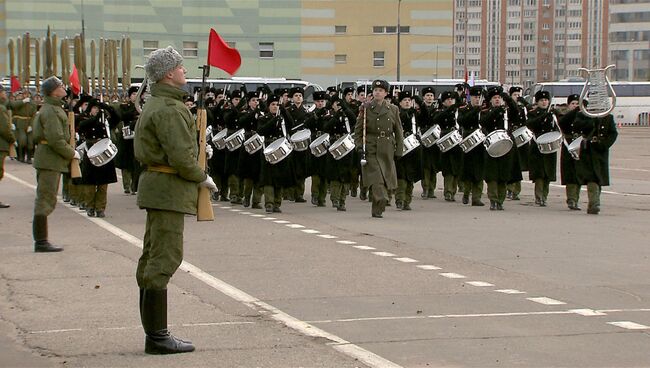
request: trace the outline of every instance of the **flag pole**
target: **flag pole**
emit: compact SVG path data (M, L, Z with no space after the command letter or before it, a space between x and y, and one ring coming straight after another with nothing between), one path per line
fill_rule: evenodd
M198 68L202 70L202 77L201 88L199 92L199 97L197 115L197 127L199 131L199 144L198 165L205 171L207 165L206 146L207 113L204 104L204 92L206 83L206 79L209 75L210 71L209 65L204 65ZM214 213L211 202L210 189L200 186L199 191L197 207L197 221L214 221Z

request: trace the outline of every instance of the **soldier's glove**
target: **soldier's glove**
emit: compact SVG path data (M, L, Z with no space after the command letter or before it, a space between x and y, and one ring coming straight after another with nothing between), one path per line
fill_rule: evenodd
M12 123L12 128L11 128L14 132L16 129L16 125Z
M75 150L73 159L80 160L81 158L81 157L78 151Z
M208 174L206 178L202 183L201 181L200 186L205 187L209 189L214 192L218 191L216 185L212 179Z
M75 133L75 140L78 141L79 141L80 138L79 133Z
M28 133L32 132L33 128L30 126L29 125L27 129L27 133Z
M213 149L210 145L206 143L206 153L207 159L211 159L213 155Z
M30 101L30 99L28 96L26 99L25 97L22 101L22 102L27 103L31 102Z

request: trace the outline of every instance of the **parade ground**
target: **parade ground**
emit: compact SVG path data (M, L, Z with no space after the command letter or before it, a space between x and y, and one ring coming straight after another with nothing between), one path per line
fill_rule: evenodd
M59 253L33 253L31 230L36 172L31 166L7 159L5 176L0 183L0 199L12 207L0 210L0 367L525 367L650 367L650 128L621 128L619 138L610 151L611 186L603 188L601 215L586 215L586 190L581 191L581 211L571 211L566 206L563 186L553 182L547 208L535 206L532 183L524 181L521 201L505 200L505 211L491 211L487 207L474 207L442 200L442 177L438 179L437 199L420 199L421 187L417 183L411 212L388 207L383 219L370 218L370 203L348 197L346 213L306 203L282 202L282 213L271 214L222 202L214 203L215 222L197 222L195 217L186 217L184 262L169 284L169 324L174 335L191 340L198 350L189 354L156 356L144 355L144 335L140 322L135 271L144 232L145 212L137 207L134 196L123 194L121 184L110 184L106 217L98 220L61 201L49 219L51 242L66 249Z

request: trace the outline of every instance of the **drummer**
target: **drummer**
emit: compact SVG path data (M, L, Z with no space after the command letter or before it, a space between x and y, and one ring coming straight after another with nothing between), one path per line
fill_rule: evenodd
M243 182L243 206L247 207L251 206L254 209L261 209L260 201L263 193L263 189L259 184L259 175L262 156L261 149L250 155L243 147L235 151L239 151L237 175ZM246 108L240 113L239 118L240 126L245 130L244 137L244 142L255 134L257 127L257 118L260 114L258 94L254 96L250 95L248 99Z
M316 206L320 207L324 207L327 193L327 181L325 177L327 157L324 155L320 157L311 156L310 160L311 188L311 203ZM316 107L313 113L314 115L313 119L305 120L305 127L311 130L312 136L312 142L325 133L324 127L333 117L332 112L327 106L328 97L326 91L317 91L313 93L314 102ZM332 203L334 208L336 206Z
M243 188L243 184L238 175L239 157L241 147L232 151L225 149L225 158L224 171L227 178L230 195L230 203L233 205L243 204L243 194L241 192ZM247 107L246 101L258 96L257 92L248 92L246 99L234 98L231 99L232 107L224 112L224 120L227 131L227 138L242 128L240 117L243 109Z
M485 206L481 200L484 183L485 173L485 160L486 152L483 144L479 144L468 152L464 153L463 158L463 166L460 179L465 184L463 185L464 191L462 203L468 204L471 196L471 206ZM479 122L480 112L483 106L483 91L482 87L475 86L470 88L470 104L460 109L459 116L459 124L462 130L464 139L476 130L481 128Z
M327 154L326 169L326 177L330 184L330 198L337 211L346 211L345 201L349 190L351 179L352 170L355 165L353 152L355 147L352 144L351 151L336 160L332 154ZM336 142L341 138L349 135L354 127L352 124L355 120L355 114L335 95L330 98L332 109L333 117L325 122L323 127L324 131L330 135L330 142Z
M282 212L280 208L282 200L282 188L288 188L294 186L296 181L293 167L293 163L290 159L286 158L274 164L272 164L262 158L260 174L260 184L264 189L264 193L265 209L268 214L274 212L278 213ZM279 96L272 95L268 97L267 101L268 109L264 114L258 116L257 132L264 137L265 142L274 142L278 139L285 138L293 125L293 120L287 110L279 106Z
M580 210L579 201L581 186L578 180L576 169L577 161L571 155L568 150L566 145L562 145L560 161L561 184L565 185L566 197L566 202L569 209L578 211ZM581 136L580 132L576 127L574 122L579 111L579 95L574 94L567 97L568 112L559 119L559 126L568 145Z
M406 211L411 210L411 206L414 184L421 179L422 175L422 147L419 145L407 154L396 160L396 168L398 183L398 187L396 193L396 208ZM416 111L413 106L412 96L410 91L403 91L398 94L399 106L399 114L404 136L416 135L418 131L418 126L415 117Z
M549 153L541 152L537 144L531 144L529 150L529 179L534 182L535 190L535 204L545 208L547 204L550 182L556 180L557 152ZM527 127L531 130L537 139L544 134L558 131L557 120L555 113L550 107L550 93L547 91L538 91L535 95L535 107L528 115ZM559 138L562 138L560 134Z
M523 87L517 86L513 86L509 88L509 93L512 99L517 103L518 109L518 119L513 120L512 127L513 132L526 124L528 109L528 104L522 96ZM517 152L518 164L519 168L515 163L515 169L523 172L528 170L529 153L531 142L528 142L515 148ZM513 200L520 200L521 186L521 181L516 181L507 185L507 198Z
M440 166L444 180L444 197L445 201L454 202L462 167L462 150L457 144L447 151L440 153ZM433 118L434 124L438 124L441 129L441 137L458 130L459 126L457 120L458 109L462 101L457 98L456 92L446 91L441 94L440 102L441 106L441 110L436 113Z
M429 147L424 147L422 154L422 179L421 183L423 192L422 199L436 198L435 191L437 184L437 175L440 165L440 150L435 143ZM417 123L423 133L434 125L433 121L433 117L437 109L438 105L435 98L435 91L433 87L424 87L421 92L422 98L418 96L413 96L416 103L416 117Z
M293 162L296 178L296 183L289 188L285 188L284 190L288 199L299 203L307 202L304 198L305 186L305 181L309 174L309 165L311 158L311 154L308 149L304 151L293 151L290 158ZM294 124L293 128L289 131L289 136L300 130L306 128L306 123L313 118L313 113L308 112L304 104L304 89L301 87L293 87L289 92L289 96L291 103L287 109L293 120Z

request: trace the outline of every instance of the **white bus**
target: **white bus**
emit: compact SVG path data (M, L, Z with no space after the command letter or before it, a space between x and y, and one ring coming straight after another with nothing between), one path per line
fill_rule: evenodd
M410 91L414 95L420 95L422 89L429 86L433 87L436 93L436 97L439 98L442 93L446 91L454 91L456 85L459 84L465 83L464 79L435 79L430 81L388 81L391 87L395 86L402 91ZM347 87L361 87L366 86L370 87L372 80L358 80L355 82L343 82L338 86L341 90ZM486 88L494 86L500 86L500 84L495 82L490 82L486 80L475 80L474 85Z
M650 82L629 82L615 81L611 83L616 95L616 105L612 113L617 124L637 126L648 126L650 113ZM532 85L528 98L531 103L536 92L541 90L548 91L552 97L551 104L556 105L565 104L568 96L572 94L580 94L583 88L585 81L581 82L543 82Z

